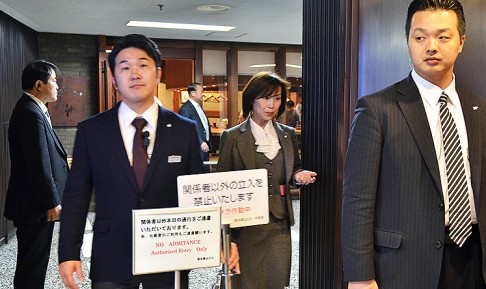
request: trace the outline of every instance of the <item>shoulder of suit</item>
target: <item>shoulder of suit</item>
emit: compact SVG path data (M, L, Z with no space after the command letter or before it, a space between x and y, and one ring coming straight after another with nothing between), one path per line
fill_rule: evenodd
M194 121L174 112L162 107L160 107L159 111L159 115L158 117L163 119L158 120L160 121L171 122L172 124L187 125L194 125L196 121Z
M285 132L290 133L294 132L296 130L292 127L278 122L274 122L275 125L278 129L278 127Z
M396 96L401 95L406 95L411 93L415 93L419 94L418 89L411 76L399 81L393 84L379 90L370 94L368 94L358 98L358 102L362 103L363 101L367 100L371 102L390 102L388 101L395 102L396 100Z

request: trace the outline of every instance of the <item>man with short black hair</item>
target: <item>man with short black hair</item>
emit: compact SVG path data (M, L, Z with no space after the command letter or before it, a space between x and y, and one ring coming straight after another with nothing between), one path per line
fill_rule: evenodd
M24 92L14 108L10 119L8 133L11 164L11 173L6 198L4 217L14 222L18 244L17 265L14 280L14 289L39 289L44 288L45 277L48 264L55 221L59 221L61 213L61 200L68 172L67 155L65 150L53 129L46 104L57 100L58 94L58 86L56 80L56 74L60 70L53 64L42 59L29 63L25 68L22 75L22 88Z
M408 77L378 92L358 99L348 145L344 170L342 221L342 239L344 277L349 289L409 289L481 289L485 289L486 229L486 101L458 84L453 71L455 62L465 43L465 19L462 6L458 0L413 0L409 6L405 25L408 48L413 68Z

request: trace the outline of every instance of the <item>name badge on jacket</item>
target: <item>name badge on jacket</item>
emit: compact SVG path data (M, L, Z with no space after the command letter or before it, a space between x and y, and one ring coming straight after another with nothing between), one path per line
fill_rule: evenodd
M168 157L168 163L180 163L182 159L182 157L178 155L172 155Z

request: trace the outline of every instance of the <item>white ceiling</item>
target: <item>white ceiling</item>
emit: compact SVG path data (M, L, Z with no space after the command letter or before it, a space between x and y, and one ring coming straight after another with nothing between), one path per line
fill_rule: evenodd
M0 9L4 12L38 32L47 32L115 36L121 36L132 33L140 33L152 38L181 39L217 41L253 42L260 43L293 44L302 45L302 0L217 0L213 1L203 0L0 0ZM228 32L195 31L147 28L126 27L128 20L173 22L184 23L233 26L237 28ZM230 10L226 12L208 13L198 11L196 7L213 4L229 6ZM157 4L164 5L161 12Z

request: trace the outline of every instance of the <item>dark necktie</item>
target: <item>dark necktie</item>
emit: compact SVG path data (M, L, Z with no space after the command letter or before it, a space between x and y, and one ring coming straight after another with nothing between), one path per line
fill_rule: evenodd
M447 106L448 96L443 92L439 100L440 108L440 120L442 129L444 152L445 156L447 185L448 189L449 207L449 224L450 228L449 233L450 237L460 248L471 234L471 214L468 189L464 164L459 135L456 126L455 122Z
M51 121L50 116L47 110L45 112L46 117L48 121L52 128L52 124Z
M142 118L135 118L132 123L132 124L136 129L133 141L133 168L139 189L142 191L144 179L146 174L148 165L147 164L147 158L148 158L146 150L144 149L143 142L142 130L148 121Z

